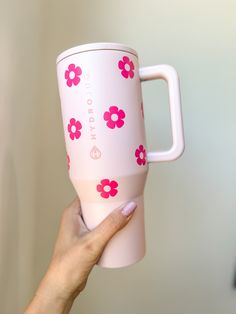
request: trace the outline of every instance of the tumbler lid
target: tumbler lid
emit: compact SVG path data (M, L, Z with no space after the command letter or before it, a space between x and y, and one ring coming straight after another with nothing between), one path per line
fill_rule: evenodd
M131 53L137 57L137 52L133 49L125 45L118 43L113 43L106 42L102 43L92 43L80 45L66 50L59 54L56 60L56 63L58 63L64 59L72 55L84 52L100 50L117 50Z

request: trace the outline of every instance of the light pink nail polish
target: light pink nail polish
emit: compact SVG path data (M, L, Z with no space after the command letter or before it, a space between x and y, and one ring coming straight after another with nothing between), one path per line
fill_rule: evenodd
M137 205L136 203L132 201L133 202L130 202L127 204L125 206L122 210L121 213L125 216L127 217L136 209Z

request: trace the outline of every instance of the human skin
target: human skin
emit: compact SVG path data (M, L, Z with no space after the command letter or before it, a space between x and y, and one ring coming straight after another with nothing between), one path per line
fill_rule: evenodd
M132 217L133 213L137 206L135 202L129 202L111 212L96 228L91 231L88 230L82 218L80 202L77 196L72 203L64 209L61 220L57 238L49 267L39 285L32 300L24 311L24 314L64 314L69 313L75 299L82 292L86 285L90 272L99 259L106 245L113 236L127 224Z

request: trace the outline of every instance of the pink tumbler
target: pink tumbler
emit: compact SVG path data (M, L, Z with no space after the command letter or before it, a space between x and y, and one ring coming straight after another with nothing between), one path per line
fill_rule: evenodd
M131 200L135 201L138 206L131 220L126 227L115 235L107 245L98 263L100 266L114 268L128 266L140 260L145 255L144 204L143 194L148 168L148 163L175 160L181 155L184 149L184 143L179 86L178 76L174 68L168 65L158 65L149 67L139 68L137 51L118 43L93 43L75 47L61 53L57 59L57 71L68 163L68 167L70 179L81 201L82 214L89 229L93 229L114 209ZM164 79L168 84L173 144L170 150L157 152L147 152L145 133L141 82L155 79Z

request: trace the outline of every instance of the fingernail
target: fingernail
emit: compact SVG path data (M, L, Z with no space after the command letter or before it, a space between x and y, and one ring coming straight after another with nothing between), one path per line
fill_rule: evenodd
M132 201L133 202L130 202L127 204L125 206L122 210L121 213L125 216L127 217L136 209L137 205L136 203Z

